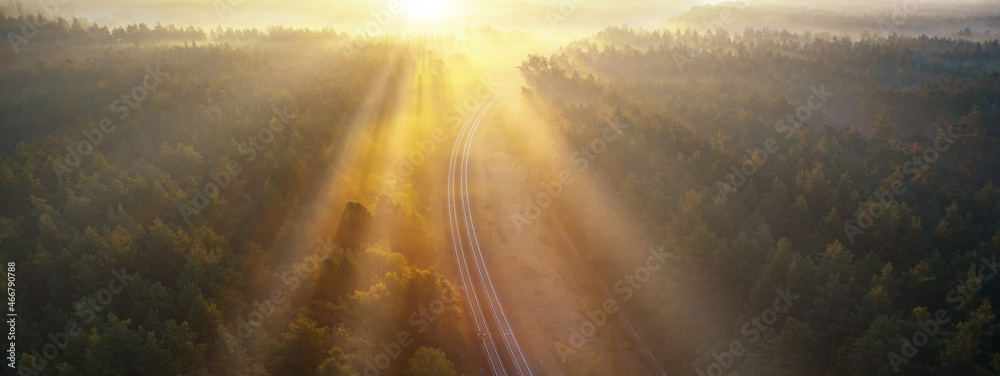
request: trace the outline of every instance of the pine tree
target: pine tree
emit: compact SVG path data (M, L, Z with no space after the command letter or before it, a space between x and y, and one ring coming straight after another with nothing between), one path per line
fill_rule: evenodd
M288 375L315 375L319 366L327 359L329 344L326 328L318 328L313 320L300 314L289 325L287 331L281 334L281 339L278 345L277 353L273 360L273 368L277 374Z
M886 142L893 140L899 127L897 117L893 109L887 106L883 106L878 115L874 124L870 135L872 139L878 140Z
M447 358L444 352L435 348L425 347L421 347L412 355L407 362L406 376L458 376L458 373L454 370L454 366Z

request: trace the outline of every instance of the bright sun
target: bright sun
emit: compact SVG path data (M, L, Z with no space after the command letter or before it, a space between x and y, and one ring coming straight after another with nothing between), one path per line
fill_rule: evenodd
M404 3L404 11L408 18L413 21L439 21L448 16L451 10L451 5L449 0L409 0Z

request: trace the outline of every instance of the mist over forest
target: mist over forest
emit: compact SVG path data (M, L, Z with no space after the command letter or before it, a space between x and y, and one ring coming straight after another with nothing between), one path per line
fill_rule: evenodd
M0 263L7 275L4 375L60 376L109 375L347 376L512 375L1000 375L1000 265L1000 164L1000 4L993 0L780 1L420 0L338 2L49 0L0 4L0 204Z

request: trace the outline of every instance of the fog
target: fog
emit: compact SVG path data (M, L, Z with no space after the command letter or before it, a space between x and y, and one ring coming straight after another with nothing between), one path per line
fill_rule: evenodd
M996 0L984 1L612 1L608 0L200 1L55 0L4 4L0 23L0 214L0 263L8 269L8 368L30 375L420 376L497 375L1000 375L997 266L1000 236L1000 9Z

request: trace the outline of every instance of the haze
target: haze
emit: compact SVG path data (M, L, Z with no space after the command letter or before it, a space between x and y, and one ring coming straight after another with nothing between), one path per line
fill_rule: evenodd
M102 375L294 376L623 375L1000 375L1000 263L1000 163L1000 2L990 1L612 1L608 0L202 1L57 1L4 4L0 15L0 201L0 263L7 271L5 374L57 376Z

